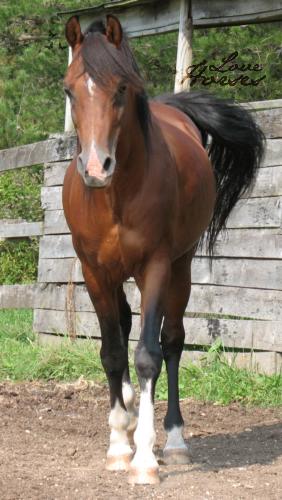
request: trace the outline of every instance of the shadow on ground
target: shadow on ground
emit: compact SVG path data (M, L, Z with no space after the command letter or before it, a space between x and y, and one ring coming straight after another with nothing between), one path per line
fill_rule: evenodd
M248 429L242 432L231 434L219 434L208 436L191 438L189 443L193 463L197 469L202 470L215 471L219 469L226 468L243 467L255 464L265 465L273 462L282 455L282 422L277 424L256 426Z

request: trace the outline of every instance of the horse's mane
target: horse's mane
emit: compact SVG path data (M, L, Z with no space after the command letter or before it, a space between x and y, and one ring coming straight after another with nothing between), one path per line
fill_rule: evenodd
M106 30L103 21L94 21L88 28L84 34L84 39L81 50L81 54L83 59L85 69L97 84L103 88L107 87L113 76L118 76L125 82L131 84L135 90L136 94L136 105L139 122L145 139L146 147L149 143L149 131L151 118L147 95L144 87L144 83L139 70L138 66L128 43L127 38L124 34L119 48L108 42L105 36Z

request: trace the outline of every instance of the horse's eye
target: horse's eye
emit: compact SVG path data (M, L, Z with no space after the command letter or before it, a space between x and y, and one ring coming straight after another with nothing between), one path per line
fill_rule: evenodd
M124 99L125 93L127 89L127 85L125 84L120 84L117 90L113 100L114 105L120 107L124 105Z
M121 84L118 89L118 93L122 95L126 92L127 88L126 84Z

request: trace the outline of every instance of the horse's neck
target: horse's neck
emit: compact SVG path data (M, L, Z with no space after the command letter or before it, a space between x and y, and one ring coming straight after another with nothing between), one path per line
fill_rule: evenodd
M140 190L141 185L143 182L148 166L148 152L142 131L138 122L135 120L132 125L127 125L121 130L120 137L117 149L117 166L113 181L113 186L118 193L122 193L124 197L128 195L132 198L134 192Z

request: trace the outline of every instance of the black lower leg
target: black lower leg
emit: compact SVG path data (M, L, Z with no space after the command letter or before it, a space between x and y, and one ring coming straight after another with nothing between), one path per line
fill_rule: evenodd
M159 376L161 369L163 356L159 343L154 346L145 344L141 338L135 352L135 365L136 371L138 378L141 391L144 390L147 381L152 380L152 400L154 399L155 385Z
M124 342L122 334L119 327L112 325L109 328L109 325L103 325L102 329L102 347L100 352L101 360L104 369L108 380L110 392L110 401L112 409L118 399L121 407L125 408L122 393L122 382L124 374L128 368L128 359L127 348Z
M164 421L164 426L166 431L170 430L175 426L182 426L184 422L181 414L179 402L179 382L178 378L180 357L183 349L184 341L184 330L182 324L175 328L170 327L164 322L161 334L162 348L166 367L168 383L168 403L167 412Z
M127 352L127 361L125 370L123 374L123 382L127 382L130 383L130 377L128 361L128 347L129 337L132 325L132 316L131 309L126 299L126 296L122 288L120 288L118 296L119 308L120 325L123 337L124 344L126 348Z
M163 356L159 341L159 337L161 318L152 314L147 313L141 335L135 353L135 366L141 390L145 388L146 383L149 379L152 383L152 401L154 398L155 386L158 378L161 371Z

